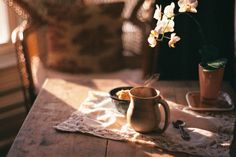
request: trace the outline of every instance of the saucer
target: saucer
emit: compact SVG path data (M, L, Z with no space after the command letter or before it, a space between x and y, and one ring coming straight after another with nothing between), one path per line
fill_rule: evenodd
M188 106L191 110L200 111L229 111L234 109L234 105L232 100L229 94L225 92L221 91L219 95L218 99L213 102L209 103L205 102L201 102L200 99L200 92L198 91L191 91L186 94L186 98L188 105Z

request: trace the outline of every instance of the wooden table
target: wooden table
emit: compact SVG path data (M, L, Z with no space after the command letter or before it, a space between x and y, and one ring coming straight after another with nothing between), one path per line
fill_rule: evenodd
M176 153L164 151L160 149L135 144L104 139L81 133L69 133L59 132L54 129L53 126L63 121L69 117L71 113L77 109L80 104L87 96L87 92L92 89L95 90L109 91L111 88L128 84L135 85L141 82L133 82L126 78L121 79L114 77L102 77L87 79L89 78L74 79L66 81L61 79L48 79L44 84L37 98L15 140L8 154L8 157L77 157L142 157L149 156L156 157L163 156L167 157L172 156L179 156L183 157L191 155L181 153ZM160 81L155 85L161 92L165 99L170 100L183 105L187 105L185 97L187 91L198 90L198 83L194 81ZM231 94L234 94L230 87L225 84L224 89Z

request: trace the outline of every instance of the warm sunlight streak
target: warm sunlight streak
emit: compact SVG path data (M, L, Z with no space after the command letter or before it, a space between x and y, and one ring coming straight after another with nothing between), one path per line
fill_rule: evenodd
M186 127L193 128L197 128L202 129L204 133L202 135L205 137L209 137L213 136L209 134L204 134L207 133L209 131L217 133L219 127L221 127L221 125L222 124L218 123L218 120L213 118L207 117L203 117L198 114L197 114L194 112L193 112L186 107L183 106L183 105L170 100L166 99L169 105L171 114L171 121L174 121L178 119L185 121L186 125ZM204 131L205 129L205 133Z
M1 20L0 25L0 44L7 43L9 41L10 37L9 24L7 11L7 7L3 1L0 1L0 22Z
M59 79L49 79L48 81L52 82L51 83L47 83L46 82L47 86L43 86L44 90L45 90L56 98L60 100L69 106L77 110L79 106L86 98L88 96L88 91L92 90L101 91L107 91L107 92L112 88L117 86L117 83L121 85L127 85L127 83L119 79L109 79L97 78L92 80L90 79L85 79L85 76L81 76L81 81L79 78L77 82L63 80ZM105 89L104 88L105 84L109 84L109 88ZM81 91L82 89L83 91L82 93ZM115 82L115 84L112 83ZM85 91L87 91L87 92L83 92Z
M49 84L51 86L44 86L43 88L54 97L56 98L54 99L58 99L66 104L71 107L75 109L79 109L78 108L81 102L81 100L83 100L86 98L87 94L88 93L80 93L79 88L78 89L79 85L78 84L70 82L65 82L67 81L61 80L53 79L53 83ZM81 85L80 88L82 88ZM51 102L54 103L56 102ZM84 88L86 88L85 86Z

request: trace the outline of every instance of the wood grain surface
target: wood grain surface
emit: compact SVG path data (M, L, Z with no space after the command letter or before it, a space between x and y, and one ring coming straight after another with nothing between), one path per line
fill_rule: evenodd
M109 140L81 133L67 133L56 131L53 126L63 121L69 117L71 113L77 109L79 105L87 96L88 90L95 90L108 91L114 87L126 85L137 85L142 83L142 80L137 79L133 82L126 78L105 77L103 78L78 78L73 80L52 79L48 79L44 84L22 127L11 148L8 154L8 157L85 157L144 157L148 156L153 157L167 157L176 156L183 157L192 156L187 154L170 152L157 148L144 146L132 143ZM192 81L158 81L154 86L161 91L162 96L166 99L183 105L187 105L185 97L187 91L198 90L198 82ZM235 94L228 84L223 87L234 98Z

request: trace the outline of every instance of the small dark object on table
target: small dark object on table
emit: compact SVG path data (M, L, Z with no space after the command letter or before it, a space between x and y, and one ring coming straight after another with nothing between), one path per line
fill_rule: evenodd
M183 127L185 126L185 122L181 120L175 120L177 121L173 122L172 123L174 127L175 128L180 130L181 137L185 140L188 140L186 141L190 140L190 134L189 136L188 132L185 131Z

